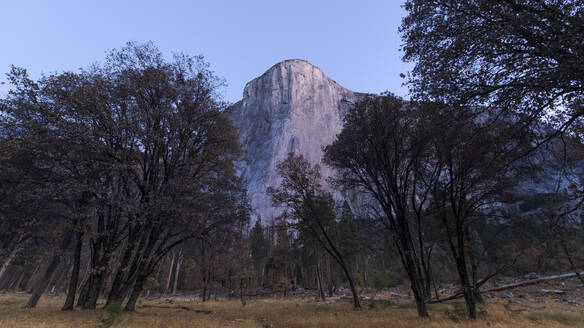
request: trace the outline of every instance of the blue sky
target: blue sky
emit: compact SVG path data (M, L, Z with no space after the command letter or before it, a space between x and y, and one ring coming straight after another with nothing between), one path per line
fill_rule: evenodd
M388 90L404 97L407 93L398 74L405 73L412 66L401 61L399 27L404 12L401 1L381 0L343 1L314 0L230 1L171 1L104 1L49 1L5 0L0 5L0 34L2 38L2 48L0 52L0 81L6 81L4 74L11 64L27 68L35 79L42 73L77 69L103 60L108 50L121 47L128 41L144 42L152 40L166 56L178 51L193 55L203 54L216 74L226 79L228 85L223 91L226 100L234 102L240 99L245 83L260 75L275 63L288 58L302 58L321 68L327 75L342 85L354 91L379 93ZM9 87L4 85L0 87L0 94L5 94Z

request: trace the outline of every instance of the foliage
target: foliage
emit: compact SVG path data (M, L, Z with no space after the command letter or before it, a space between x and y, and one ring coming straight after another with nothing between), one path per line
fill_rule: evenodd
M404 18L400 29L404 43L404 59L415 63L409 82L412 93L417 97L446 103L451 105L462 104L469 106L491 106L500 110L522 112L534 117L556 116L562 128L574 122L582 115L584 87L582 58L584 47L581 41L584 37L584 6L580 0L552 0L534 1L524 0L492 1L488 0L466 1L441 0L437 1L411 0L404 5L408 15Z

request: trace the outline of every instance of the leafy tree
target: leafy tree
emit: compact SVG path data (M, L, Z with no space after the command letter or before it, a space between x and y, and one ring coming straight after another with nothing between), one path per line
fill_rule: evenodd
M584 67L582 60L584 53L584 4L579 0L514 0L496 1L486 0L464 1L442 0L433 1L409 0L405 4L408 15L404 18L400 29L404 43L404 60L416 63L409 80L412 94L417 97L445 103L449 105L486 106L502 111L515 111L525 113L531 118L528 123L539 117L546 116L556 118L560 131L579 120L584 112Z
M121 302L128 296L126 310L132 310L150 275L169 251L189 238L204 238L212 232L242 219L245 192L235 173L234 161L238 159L241 151L233 126L224 112L226 107L215 90L223 83L209 69L203 58L175 55L172 61L164 60L159 50L151 43L140 45L130 43L122 49L112 51L103 65L96 65L76 73L53 74L33 82L23 69L13 68L9 78L14 87L0 105L3 136L2 148L12 149L3 165L13 169L23 162L25 176L14 184L26 188L30 177L36 176L40 199L46 200L54 217L60 218L59 226L64 226L62 240L28 304L34 307L60 263L60 255L76 238L75 249L83 241L82 230L91 248L88 277L81 289L77 304L84 308L94 308L108 275L114 275L107 303ZM76 290L72 289L66 308L70 309ZM74 271L78 271L79 263L76 258Z

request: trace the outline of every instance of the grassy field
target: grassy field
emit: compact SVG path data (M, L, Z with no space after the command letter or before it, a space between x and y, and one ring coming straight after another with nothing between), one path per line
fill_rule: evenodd
M308 300L271 299L247 301L245 308L239 301L231 300L203 302L185 299L168 299L142 300L135 313L124 313L113 315L102 310L64 312L59 311L64 299L60 297L43 297L36 309L22 309L28 295L16 294L2 294L0 298L0 327L101 327L109 320L113 327L203 327L264 327L401 327L541 327L584 327L584 315L582 307L565 307L551 302L546 305L538 304L537 306L513 304L504 302L492 302L481 309L481 320L470 322L464 319L464 310L462 303L430 305L431 319L423 320L417 318L414 305L408 302L376 302L374 306L365 301L363 310L353 311L349 302L319 303ZM211 310L210 314L192 312L180 307L186 307L198 310Z

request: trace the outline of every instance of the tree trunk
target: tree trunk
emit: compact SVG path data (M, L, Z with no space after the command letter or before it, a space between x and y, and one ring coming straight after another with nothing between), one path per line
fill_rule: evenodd
M24 308L33 308L37 306L38 301L48 286L54 273L56 270L60 262L60 255L54 255L42 278L35 287L33 293L26 304Z
M164 292L165 294L169 291L171 286L171 282L173 270L176 254L175 252L172 252L172 256L168 270L168 276L167 274L166 284Z
M425 296L425 288L423 287L422 278L415 274L410 274L411 287L414 297L417 309L418 315L420 317L428 317L429 315L427 309Z
M178 259L176 265L175 273L172 291L172 294L175 295L177 291L178 285L178 281L179 277L180 269L182 265L184 258L183 253L181 248L179 251Z
M80 291L76 306L79 307L80 307L87 302L89 291L89 279L87 278L82 282ZM90 273L86 274L89 275Z
M10 289L14 290L19 289L20 289L20 284L21 286L23 279L24 281L25 273L23 270L20 275L18 280L15 283L10 286Z
M77 231L77 239L74 253L73 258L73 263L70 281L69 284L67 296L65 303L62 309L64 311L68 311L73 310L79 277L80 266L81 260L81 254L83 241L83 237L84 233L81 231Z
M41 274L42 269L46 269L46 268L42 262L42 260L35 268L35 269L31 274L26 283L24 287L24 290L28 293L32 293L37 283L40 278L39 277Z
M351 275L345 267L343 265L343 270L344 270L349 282L351 290L353 295L354 307L356 309L360 309L361 307L359 298L353 279Z
M1 267L0 268L0 280L3 277L7 269L12 261L16 256L22 249L22 247L18 246L16 246L11 252L6 260L3 262Z
M145 285L147 278L147 274L143 274L143 270L140 270L133 288L127 303L123 311L127 311L131 312L135 311L136 304L139 297Z
M52 258L42 278L35 287L33 293L24 307L27 308L35 308L40 298L44 292L51 281L56 270L57 269L61 259L61 252L69 245L72 238L73 232L72 230L68 230L63 237L63 239L59 248L56 253Z
M151 258L151 256L155 245L156 239L152 237L155 235L155 228L149 231L150 236L147 245L147 246L142 255L142 259L138 259L137 266L136 277L133 288L127 303L123 311L135 311L135 306L137 301L141 294L146 283L148 277L151 272L154 268L155 263L151 262L155 260Z
M402 245L408 241L402 241L396 242L399 250L400 244L401 243L402 249L406 250L400 253L402 263L405 269L411 284L411 288L414 295L414 297L419 318L420 317L428 317L429 315L427 309L425 294L427 289L424 286L424 280L419 270L416 269L415 259L408 249Z
M243 290L244 278L240 278L240 282L239 286L240 292L240 300L243 306L247 305L246 304L246 302Z
M464 287L464 296L467 309L470 321L471 320L477 320L476 303L474 298L473 287L467 284L468 285Z
M113 282L106 302L106 306L113 302L122 303L127 294L127 292L131 286L134 274L137 267L138 259L136 258L132 262L132 256L138 245L143 246L146 238L143 235L140 242L138 242L138 237L132 242L128 244L125 250Z
M320 299L324 301L326 299L325 296L323 288L321 273L320 266L320 259L319 259L316 265L316 271L317 285L319 292Z
M87 283L86 295L83 299L83 302L78 302L78 306L79 306L83 309L95 309L98 298L104 283L107 272L107 264L109 261L109 254L103 254L103 252L98 252L94 251L92 255L92 264L90 270L91 270Z

